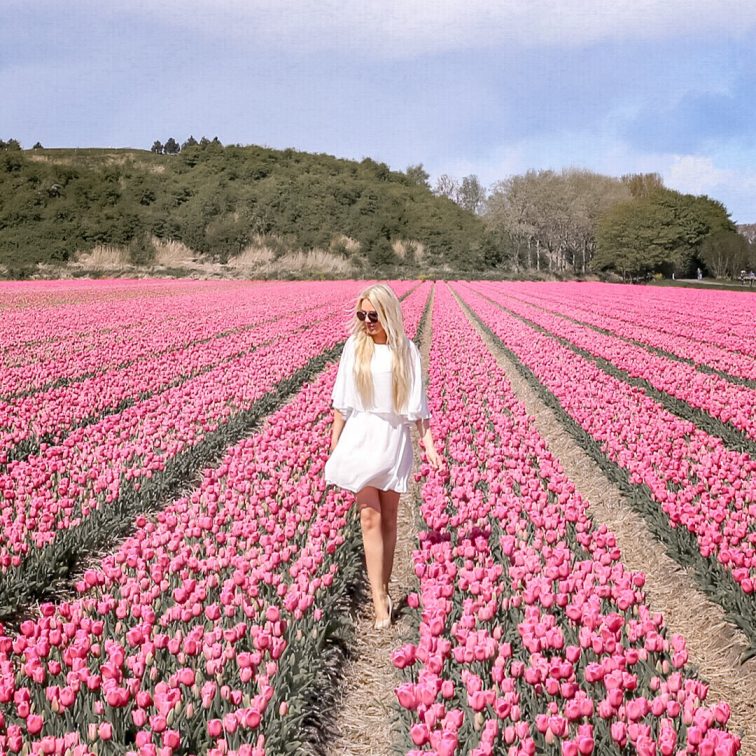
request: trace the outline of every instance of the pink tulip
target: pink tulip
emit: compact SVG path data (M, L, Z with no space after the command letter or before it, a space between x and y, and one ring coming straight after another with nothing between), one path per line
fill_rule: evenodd
M26 718L26 730L31 735L36 735L41 731L44 724L44 720L43 717L37 714L29 714Z

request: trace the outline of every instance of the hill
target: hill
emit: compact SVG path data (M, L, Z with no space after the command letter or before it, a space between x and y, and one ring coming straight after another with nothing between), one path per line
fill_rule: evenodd
M9 276L26 276L40 264L70 264L113 247L133 263L147 264L171 242L196 260L224 264L250 259L272 265L285 254L317 252L348 272L443 268L463 271L486 268L486 234L482 220L445 197L435 196L425 182L368 158L358 162L322 154L215 143L189 145L174 155L134 149L4 149L0 151L0 260Z

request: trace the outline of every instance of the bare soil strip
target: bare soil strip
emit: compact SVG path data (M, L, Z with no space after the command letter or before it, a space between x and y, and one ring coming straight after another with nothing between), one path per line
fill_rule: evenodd
M663 547L648 530L642 518L634 512L616 487L572 438L550 409L545 405L507 357L479 327L456 295L463 310L496 358L518 398L535 421L536 427L580 493L589 503L594 521L604 524L615 533L624 564L631 570L644 572L646 576L645 590L650 607L663 613L669 632L682 634L686 638L690 663L710 685L709 703L725 700L732 708L731 728L742 735L742 754L756 756L756 659L741 665L738 659L750 647L746 637L725 620L723 610L698 590L692 577L666 554Z
M406 596L417 588L417 580L412 568L412 553L415 547L419 520L419 513L415 504L420 495L420 484L411 479L409 491L401 496L398 519L398 535L394 569L389 590L394 603L394 623L389 630L377 631L372 627L374 620L369 588L365 577L364 602L359 610L351 659L345 665L343 671L343 686L333 714L334 736L328 752L332 756L390 756L397 753L395 724L396 714L394 689L400 682L399 674L391 662L390 653L412 634L412 616L406 606ZM432 292L427 320L420 348L425 373L427 371L432 329L432 312L434 293ZM419 470L420 462L417 443L417 431L413 424L412 430L413 444L415 450L414 471Z

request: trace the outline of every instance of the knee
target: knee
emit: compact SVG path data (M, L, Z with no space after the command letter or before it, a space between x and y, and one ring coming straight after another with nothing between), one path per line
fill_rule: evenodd
M361 523L363 530L370 531L380 529L381 523L381 515L379 510L369 506L364 506L361 508L360 517Z

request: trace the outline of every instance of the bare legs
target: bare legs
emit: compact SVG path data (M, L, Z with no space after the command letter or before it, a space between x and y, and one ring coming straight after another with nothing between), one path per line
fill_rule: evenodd
M388 615L386 598L388 593L388 587L393 567L394 555L397 537L397 519L399 499L399 493L394 491L382 491L374 487L365 487L355 495L360 510L361 524L368 576L377 620L386 619Z

